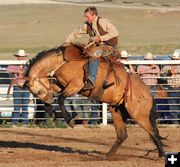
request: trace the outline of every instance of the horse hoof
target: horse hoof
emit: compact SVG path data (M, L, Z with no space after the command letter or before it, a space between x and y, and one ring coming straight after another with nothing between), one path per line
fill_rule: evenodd
M69 127L74 128L74 119L72 119L69 124Z
M111 157L112 155L112 154L108 152L108 153L105 154L106 157Z

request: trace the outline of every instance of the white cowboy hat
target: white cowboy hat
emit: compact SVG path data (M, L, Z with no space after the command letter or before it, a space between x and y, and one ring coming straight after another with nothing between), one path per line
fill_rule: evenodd
M152 60L154 57L151 52L147 52L145 56L144 57L145 60Z
M122 50L121 53L120 53L122 58L126 58L131 56L127 53L127 51L126 50Z
M23 50L19 50L17 54L14 54L14 56L19 57L26 57L30 54L25 53L25 51Z
M171 57L173 59L180 59L180 49L176 49L173 54L174 55L168 56Z

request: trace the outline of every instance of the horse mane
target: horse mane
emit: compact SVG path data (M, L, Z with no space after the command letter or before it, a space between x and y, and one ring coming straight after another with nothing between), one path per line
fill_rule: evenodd
M87 59L87 55L84 49L85 45L86 44L80 43L71 43L69 47L67 47L67 49L65 51L65 55L66 59L71 61L72 60L76 60ZM71 54L72 53L74 54Z
M38 61L47 55L51 53L57 52L56 53L58 54L60 51L64 54L63 55L67 52L72 52L73 50L73 55L70 55L69 58L66 54L65 59L66 59L70 61L76 59L87 59L88 56L84 50L85 44L79 43L71 43L70 47L65 47L61 46L56 48L53 48L49 50L45 50L41 52L40 52L33 58L29 60L26 64L26 70L25 77L28 77L30 71L33 65ZM110 56L103 56L95 57L95 56L91 59L99 59L100 62L104 62L112 66L112 71L115 77L116 82L119 83L119 79L117 75L115 69L114 71L114 66L116 66L117 64L117 62L113 60L112 59ZM118 63L118 66L121 68L123 67L122 63ZM77 49L75 52L74 48ZM77 55L76 53L77 51ZM77 56L78 55L80 56Z
M85 45L86 44L80 43L76 42L78 43L71 43L71 45L78 49L79 49L80 53L84 55L85 55L84 49Z
M61 51L64 52L65 48L66 47L61 46L60 47L49 49L51 50L45 50L40 52L33 58L28 60L26 64L26 68L27 70L25 74L25 77L28 77L30 71L33 65L42 58L47 55L47 54L57 52L58 54L60 50Z

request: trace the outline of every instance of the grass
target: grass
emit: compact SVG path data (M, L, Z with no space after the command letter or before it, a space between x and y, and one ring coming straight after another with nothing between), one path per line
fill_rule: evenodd
M0 5L0 16L1 20L0 27L0 59L17 59L11 55L21 49L25 49L26 52L30 53L30 58L34 57L38 52L59 46L63 43L68 33L83 23L84 19L83 13L86 6L60 5L62 4L29 4L27 5L24 4L20 5ZM147 9L125 8L98 7L99 15L101 16L109 18L119 31L119 41L118 45L120 50L125 49L132 55L142 55L149 51L150 51L154 54L166 54L173 53L175 48L180 48L180 11L165 12L166 7L162 10L158 9ZM87 39L87 35L83 38L79 39L80 42L85 42ZM168 3L170 1L158 0L159 4L164 2ZM121 1L113 1L113 3L117 4ZM177 5L178 1L172 1Z
M35 121L32 121L25 127L30 128L38 128L36 127L42 128L46 128L44 129L51 128L64 128L62 129L70 127L67 125L69 124L63 123L62 123L58 120L54 121L51 119L47 119L47 120L42 122L38 124L35 123ZM5 120L4 119L0 125L0 128L11 128L14 126ZM20 123L18 123L17 127L22 127L24 126Z
M8 124L6 120L3 120L0 126L0 128L11 128L12 126Z
M50 119L46 120L45 122L41 122L41 123L37 125L37 127L42 128L68 128L69 127L68 124L62 124L59 120L55 121L54 121Z
M93 124L95 125L85 125L85 128L93 129L97 129L101 127L97 124Z

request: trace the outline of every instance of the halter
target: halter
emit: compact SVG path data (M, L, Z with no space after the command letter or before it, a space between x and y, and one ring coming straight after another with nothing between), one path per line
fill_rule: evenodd
M53 76L56 71L66 62L66 60L64 56L63 51L62 53L63 59L64 61L58 65L55 69L50 72L45 76L39 77L28 77L22 78L28 81L36 81L40 83L47 91L46 95L40 99L43 101L49 100L48 99L53 90L52 87L52 83L50 80L50 85L48 88L41 80L42 78L46 78L47 80L48 76L52 77L50 78L53 79ZM58 51L56 52L58 57L60 56L59 52Z
M47 94L42 98L41 99L42 101L46 101L49 97L51 92L52 92L52 85L50 81L50 85L48 88L41 80L42 78L46 78L47 80L47 76L42 77L44 76L41 77L25 77L13 79L13 80L9 86L8 88L7 95L9 95L10 91L10 90L12 86L17 80L22 79L26 81L30 81L28 82L33 81L37 81L47 90Z
M52 82L50 82L50 86L48 88L41 80L41 78L48 78L48 76L52 77L50 78L53 79L53 76L56 71L66 62L64 58L64 61L60 64L52 71L45 76L39 77L28 77L22 78L28 81L37 81L47 90L47 94L42 98L40 99L43 101L49 100L48 99L53 90L52 87ZM59 57L59 54L58 55Z
M33 85L35 80L36 81L40 83L47 91L46 95L40 99L43 101L49 100L48 99L49 97L52 91L53 91L52 86L52 82L50 82L50 86L48 87L43 83L41 79L48 79L48 76L52 77L57 70L58 69L66 62L64 61L60 64L52 71L45 76L37 77L27 77L17 78L13 79L10 85L9 86L7 93L8 96L10 92L10 90L13 85L17 80L22 79L29 82L32 81L33 81ZM49 78L52 79L54 78Z

